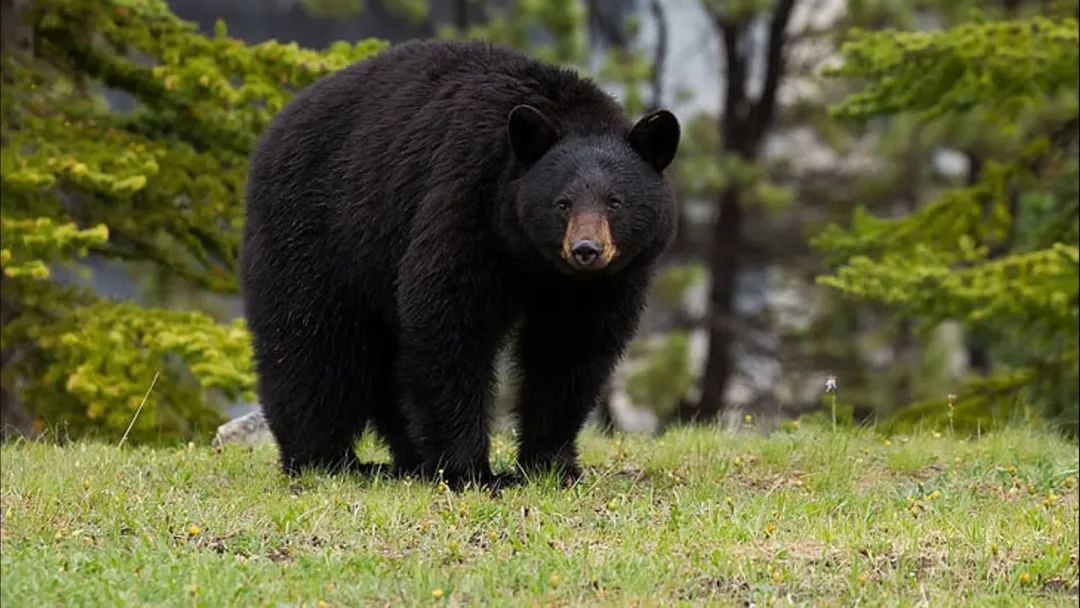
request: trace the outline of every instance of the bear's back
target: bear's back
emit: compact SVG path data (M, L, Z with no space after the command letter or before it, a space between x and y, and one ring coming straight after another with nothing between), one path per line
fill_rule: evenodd
M317 192L324 204L336 201L362 205L364 200L393 198L404 204L439 180L485 180L508 163L510 152L505 132L508 113L517 104L531 104L546 114L563 135L627 132L630 124L617 103L597 86L567 69L543 64L512 50L476 41L417 41L401 44L322 79L298 94L274 119L257 146L250 167L252 185L280 196L254 197L249 206L290 204L281 196L298 187L311 199Z

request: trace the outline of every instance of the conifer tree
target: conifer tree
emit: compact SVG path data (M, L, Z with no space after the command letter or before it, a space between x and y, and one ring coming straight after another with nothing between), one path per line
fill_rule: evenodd
M857 210L848 228L831 226L814 243L832 261L836 270L819 281L859 300L884 303L926 328L952 318L985 332L995 346L997 365L985 376L972 378L959 388L956 403L947 403L946 396L905 409L893 422L906 425L917 419L955 420L975 428L1008 418L1010 408L1032 403L1075 432L1077 421L1078 244L1077 141L1078 31L1075 17L1037 17L1002 21L973 21L941 32L858 32L842 49L843 62L833 75L864 79L866 87L833 109L836 117L862 121L890 115L912 115L924 122L964 119L972 130L997 130L1005 141L986 160L972 184L947 190L908 216L885 219Z
M219 421L213 398L250 396L254 384L248 335L241 320L223 323L202 312L150 308L133 301L115 301L98 295L79 280L58 280L61 268L85 274L87 256L136 264L200 289L229 295L237 291L235 260L239 243L247 156L260 131L296 90L328 73L381 50L386 45L372 39L316 51L274 41L250 46L229 36L221 22L211 37L171 13L163 0L3 0L0 216L0 307L4 425L39 428L66 425L70 433L123 434L156 377L156 386L131 431L131 439L191 435ZM106 88L129 96L132 108L121 111L104 100Z

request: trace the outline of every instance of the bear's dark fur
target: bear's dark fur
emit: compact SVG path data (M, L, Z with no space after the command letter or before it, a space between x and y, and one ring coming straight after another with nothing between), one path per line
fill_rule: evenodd
M494 481L489 464L488 412L496 351L512 334L521 383L519 402L519 463L526 471L556 467L577 475L576 436L637 324L653 262L673 236L674 197L662 172L674 156L680 134L677 120L667 111L654 112L633 125L609 95L569 70L548 66L513 51L482 43L422 41L403 44L325 78L300 93L272 122L252 155L247 193L247 216L240 262L246 315L253 336L259 395L286 471L355 465L353 443L369 421L389 446L395 470L442 474L452 484Z

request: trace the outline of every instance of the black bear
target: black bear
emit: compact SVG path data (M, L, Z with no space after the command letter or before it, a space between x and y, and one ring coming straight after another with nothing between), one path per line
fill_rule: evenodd
M286 473L309 467L356 466L353 444L369 422L390 447L395 471L442 475L451 485L498 483L489 466L488 414L497 351L510 339L521 382L517 406L520 467L526 471L560 469L568 476L578 475L576 436L637 325L653 263L674 235L674 194L663 172L675 155L681 128L671 112L657 110L633 124L609 95L571 70L541 63L512 50L480 42L419 41L402 44L318 81L298 94L271 122L251 157L240 268L245 312L253 338L259 395Z

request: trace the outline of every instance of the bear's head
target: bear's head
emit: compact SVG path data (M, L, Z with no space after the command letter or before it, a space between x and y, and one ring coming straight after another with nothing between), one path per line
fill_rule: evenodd
M542 112L531 106L519 105L510 112L507 125L510 143L515 159L524 169L515 189L514 210L521 229L533 248L563 272L578 275L611 274L624 267L645 251L653 251L668 241L673 221L673 193L662 172L674 158L680 137L679 123L672 113L662 109L644 116L626 133L614 132L584 135L562 135Z

